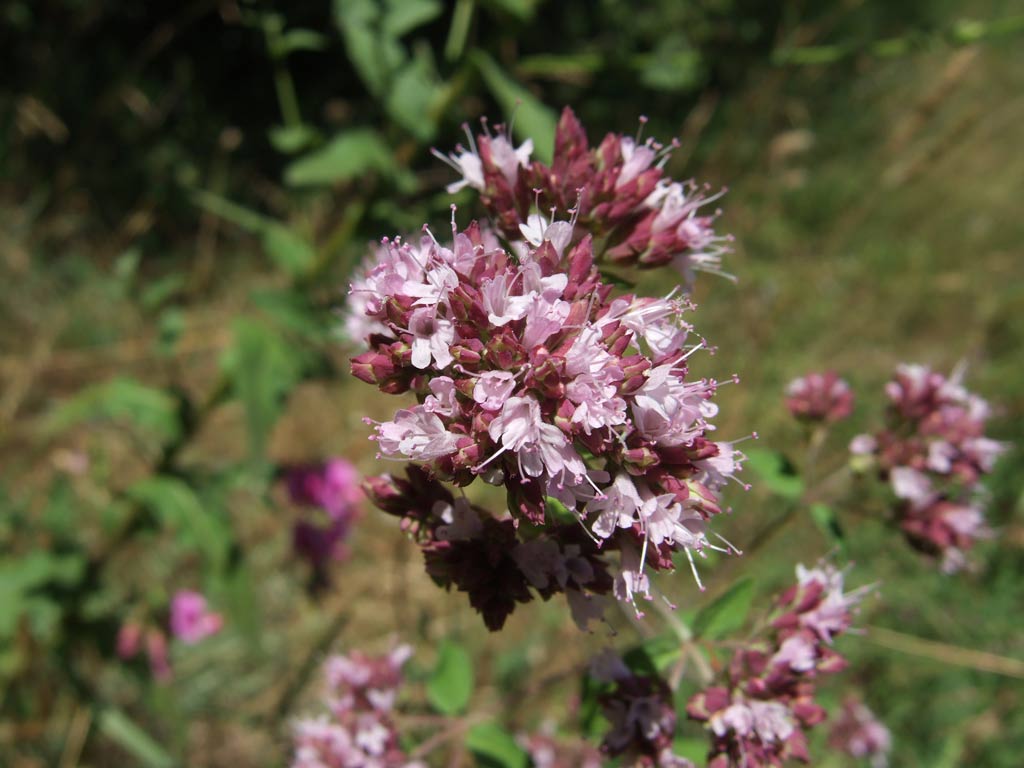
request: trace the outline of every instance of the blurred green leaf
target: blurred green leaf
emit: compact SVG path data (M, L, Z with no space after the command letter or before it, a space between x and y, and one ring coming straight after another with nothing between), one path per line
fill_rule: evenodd
M810 506L810 514L815 523L829 541L841 551L845 551L846 546L845 535L835 512L830 506L820 503L815 503Z
M287 340L277 331L263 323L247 318L240 318L235 321L233 342L226 355L224 365L232 384L233 390L245 407L253 458L261 457L269 434L283 407L286 395L300 379L304 366L305 352Z
M155 513L162 523L175 530L180 541L199 550L215 570L221 571L226 563L231 541L230 531L225 521L206 508L193 489L181 479L168 476L153 476L144 479L129 487L126 492L127 496Z
M389 113L395 121L422 142L429 142L435 137L437 126L433 117L435 104L440 89L435 72L425 57L416 57L397 72L386 102L386 106Z
M316 260L316 253L313 247L304 239L290 228L276 223L267 227L263 232L262 243L265 252L280 269L290 276L300 276L307 273L312 267Z
M319 135L315 128L306 124L275 126L268 131L268 138L274 149L283 154L294 154L305 149L317 139Z
M674 633L666 633L646 640L639 644L632 647L623 654L623 660L629 669L640 674L653 675L658 675L679 658L682 650L679 638Z
M579 716L582 734L586 738L594 740L601 738L607 729L607 721L603 714L599 699L602 693L611 689L610 683L601 682L585 671L582 675L580 697L580 712Z
M733 585L724 593L698 612L693 622L692 629L695 637L702 637L710 639L717 639L743 628L754 598L754 584L752 578L744 578Z
M783 498L794 500L800 499L804 492L804 484L792 465L782 453L754 448L745 451L746 459L744 466L752 470L768 490Z
M262 215L237 204L221 196L205 190L197 189L192 191L192 200L196 205L252 234L259 234L268 226L274 223L273 219Z
M675 92L697 89L703 82L703 60L700 52L691 46L685 36L678 34L664 36L651 53L644 55L640 60L640 81L651 89Z
M88 387L55 408L46 418L46 427L49 432L59 432L84 423L111 422L126 424L135 428L143 436L153 438L162 445L174 442L181 434L178 404L174 397L159 389L147 386L130 378L116 378L109 381Z
M143 287L139 297L140 305L149 312L158 308L163 304L181 293L185 287L185 275L180 272L168 274L164 276L148 282Z
M48 632L59 617L61 607L44 596L32 594L48 585L72 586L80 581L85 572L85 558L77 554L58 555L42 551L32 551L21 557L6 557L0 560L0 638L8 638L13 635L22 616L28 614L32 620L31 630L37 635Z
M527 89L508 75L490 56L479 50L474 50L470 56L492 94L507 114L514 116L514 132L521 139L531 138L534 143L535 156L545 162L551 162L557 118L554 111L545 105Z
M559 524L573 524L577 522L576 516L559 499L549 496L545 498L545 507L546 513L552 522Z
M174 760L150 735L119 709L107 708L100 712L98 720L99 731L135 758L140 764L149 768L169 768L174 765Z
M260 290L250 294L251 301L271 318L277 326L286 329L314 342L320 342L330 338L333 324L337 321L325 313L316 310L302 293L291 290Z
M309 29L293 28L279 35L275 36L271 45L271 55L275 57L283 57L297 51L318 51L324 49L328 43L327 37L320 33Z
M486 0L486 4L493 8L502 10L524 21L531 19L540 0Z
M379 0L334 0L333 12L336 23L342 31L348 57L369 91L377 98L383 98L386 94L392 75L406 60L405 50L395 36L382 33L383 9Z
M386 142L377 132L370 129L356 129L338 134L323 147L296 160L286 168L284 176L286 183L293 186L327 185L359 178L370 172L377 172L387 176L395 176L397 169L392 153Z
M483 768L528 768L530 761L528 755L516 742L512 735L502 727L494 723L484 723L473 726L468 732L466 738L466 747L473 755L477 765Z
M438 18L444 9L442 3L437 0L387 0L387 10L382 21L382 31L387 35L393 38L400 38L409 32Z
M437 662L426 684L427 698L435 709L446 715L455 715L464 712L472 694L474 682L474 673L472 659L464 647L446 639L439 648Z

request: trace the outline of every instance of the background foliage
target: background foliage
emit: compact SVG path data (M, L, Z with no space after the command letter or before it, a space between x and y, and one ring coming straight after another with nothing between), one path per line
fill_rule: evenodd
M334 329L346 276L373 238L446 222L448 170L428 154L459 142L463 121L515 115L515 133L535 136L542 157L558 106L572 104L593 134L631 130L643 113L650 135L681 138L674 174L731 186L722 223L739 241L728 266L740 283L700 280L698 326L721 350L706 363L708 374L742 373L743 383L723 395L723 436L758 430L762 449L796 456L800 436L780 405L784 382L810 368L836 367L856 385L860 427L873 422L893 364L908 358L948 369L967 359L972 387L1000 405L996 437L1022 442L1024 407L1021 181L1024 169L1017 128L1024 115L1023 7L1013 2L759 2L726 0L585 3L532 0L307 0L273 3L196 0L175 5L103 0L8 0L0 4L0 287L0 653L0 763L15 765L282 765L288 760L288 721L303 709L317 661L329 647L382 648L395 633L415 643L414 676L424 683L423 709L480 715L466 742L479 761L516 764L507 733L534 729L547 717L571 729L581 663L605 638L580 639L558 606L530 605L498 636L486 636L460 598L436 593L401 535L373 514L363 518L328 590L311 590L310 574L290 551L291 510L275 477L279 465L344 454L368 472L376 467L361 417L384 418L393 404L347 379L347 350ZM942 578L879 522L882 501L851 486L842 542L860 580L884 585L861 621L881 629L843 647L856 663L846 677L896 733L894 764L902 766L1017 766L1024 741L1018 610L1024 595L1023 455L1019 446L999 466L990 514L997 533L975 574ZM734 584L729 606L764 597L790 577L795 552L806 562L838 546L805 511L814 499L768 455L752 465L753 492L736 491L727 536L754 553L706 568L706 600L684 578L661 581L688 618ZM142 664L122 663L114 653L115 633L128 618L162 623L172 591L200 587L226 615L226 631L196 648L173 647L174 681L155 685ZM735 624L721 601L697 625L709 634ZM832 437L835 461L858 423Z

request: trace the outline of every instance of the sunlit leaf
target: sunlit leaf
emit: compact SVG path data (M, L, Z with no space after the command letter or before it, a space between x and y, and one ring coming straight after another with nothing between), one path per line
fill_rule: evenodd
M717 639L743 628L754 597L754 584L752 579L744 578L731 586L728 590L698 612L693 622L692 629L695 636L711 639Z
M750 448L744 452L747 458L743 467L752 471L766 488L775 494L784 498L795 500L800 498L804 491L804 483L790 463L783 454L776 452L754 448Z
M472 659L464 647L445 639L439 648L437 662L427 682L426 689L428 698L433 707L445 715L455 715L464 712L472 694L474 682L474 675Z
M516 742L513 736L502 727L494 723L483 723L472 727L466 735L466 747L473 755L477 765L483 768L528 768L530 761L528 755Z
M353 180L373 171L386 176L394 175L397 171L395 161L389 147L378 133L370 129L356 129L340 133L323 147L296 160L287 167L284 175L286 183L292 186L326 185Z

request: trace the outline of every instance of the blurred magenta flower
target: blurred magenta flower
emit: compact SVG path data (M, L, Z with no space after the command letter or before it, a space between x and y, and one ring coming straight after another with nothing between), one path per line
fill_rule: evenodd
M218 613L209 611L206 598L197 592L186 590L180 590L173 596L170 612L170 629L174 637L187 644L194 644L220 631L223 625L223 617Z
M809 373L790 382L786 390L786 406L793 416L804 421L815 422L823 421L832 422L842 420L851 414L853 405L853 394L847 382L841 378L833 371L827 371L822 373L816 372Z
M361 512L359 505L363 498L358 470L349 462L340 458L332 458L321 464L298 465L283 468L290 498L297 505L322 509L327 515L326 523L308 519L298 520L293 529L293 545L296 553L310 562L321 576L323 568L332 560L343 559L347 553L343 543L349 534L351 525Z

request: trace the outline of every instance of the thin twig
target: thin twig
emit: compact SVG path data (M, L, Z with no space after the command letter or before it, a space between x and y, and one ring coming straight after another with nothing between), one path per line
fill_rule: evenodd
M1017 678L1024 679L1024 661L987 652L964 648L932 640L920 638L882 627L871 626L867 628L866 638L882 646L916 656L971 669Z

